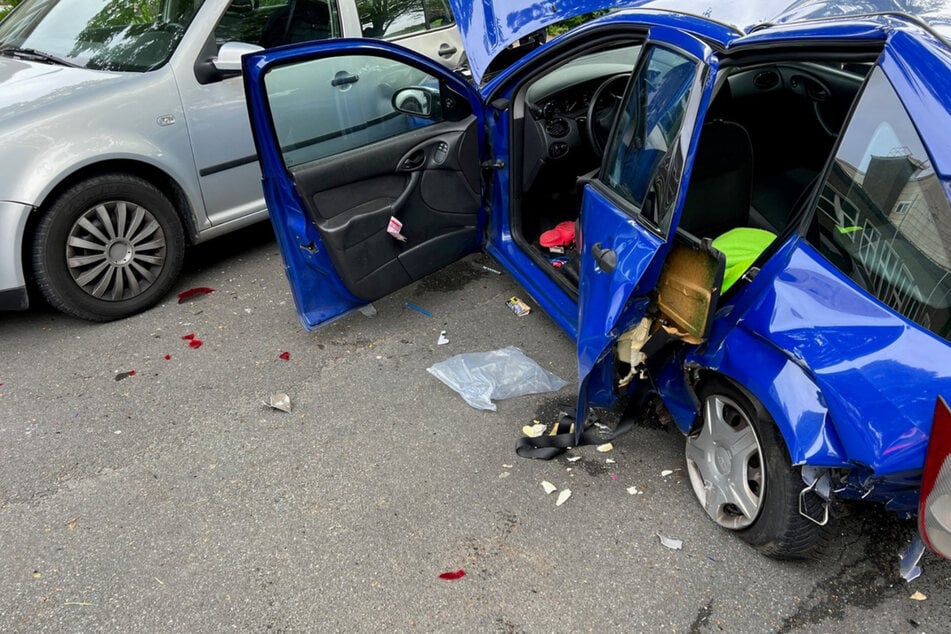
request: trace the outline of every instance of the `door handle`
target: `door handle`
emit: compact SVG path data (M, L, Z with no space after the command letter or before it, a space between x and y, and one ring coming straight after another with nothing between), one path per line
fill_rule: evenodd
M359 75L353 75L345 71L337 72L331 82L332 87L337 87L355 83L359 81Z
M426 155L423 150L416 150L408 156L402 159L399 165L399 170L404 171L408 171L415 170L423 165L425 161Z
M605 272L610 273L617 267L617 253L612 249L604 249L601 243L597 243L592 246L591 253L599 267Z
M438 50L438 55L442 57L449 57L457 52L457 48L447 43L442 43Z

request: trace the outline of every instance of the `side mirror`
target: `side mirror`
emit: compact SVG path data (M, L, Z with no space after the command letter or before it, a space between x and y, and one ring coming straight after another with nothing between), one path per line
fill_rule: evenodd
M227 42L220 47L217 57L212 59L212 63L215 69L224 75L232 75L241 73L241 58L245 54L263 50L261 46L240 42Z
M429 119L440 118L440 93L437 89L419 86L398 89L392 97L392 105L396 111L417 117Z

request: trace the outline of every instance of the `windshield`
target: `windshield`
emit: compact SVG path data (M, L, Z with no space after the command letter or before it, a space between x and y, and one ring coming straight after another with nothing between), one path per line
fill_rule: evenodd
M143 72L159 67L168 60L201 4L200 0L193 2L189 0L24 0L0 25L0 50L26 49L50 55L81 67L102 70Z

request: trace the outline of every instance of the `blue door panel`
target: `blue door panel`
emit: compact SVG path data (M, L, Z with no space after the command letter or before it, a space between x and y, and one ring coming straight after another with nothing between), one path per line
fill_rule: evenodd
M263 184L271 221L284 262L286 274L302 325L308 330L324 325L367 303L355 297L345 288L333 265L316 229L302 208L297 192L289 179L265 179Z
M464 97L470 105L479 130L483 128L483 108L480 96L473 86L435 61L395 44L369 39L338 39L261 51L243 56L242 60L249 115L264 179L265 199L284 261L286 273L302 324L309 330L325 324L367 303L348 291L330 258L325 245L307 213L278 144L265 84L268 71L278 66L346 55L387 58L424 71ZM483 209L477 230L480 236L485 222ZM312 117L321 116L321 109L314 103ZM388 143L386 138L376 142L376 147ZM482 138L479 134L479 154L482 154ZM327 93L333 96L333 91L328 83ZM304 87L292 84L291 89ZM358 74L353 83L361 80ZM304 85L305 80L294 80Z
M638 291L643 295L652 290L660 266L654 265L652 279L642 279L656 259L662 259L659 253L666 241L651 230L638 223L626 212L618 209L618 203L598 188L588 185L584 194L581 215L582 220L581 237L581 278L579 288L579 313L582 326L578 336L578 359L579 377L589 373L601 356L603 350L630 326L642 317L645 306L641 305L625 314L629 299ZM615 271L605 271L596 263L591 251L595 244L606 250L613 250L617 258Z
M665 79L651 80L649 88L637 98L645 100L633 112L630 127L624 129L625 116L620 115L613 134L616 140L609 143L601 178L612 185L586 185L581 209L578 352L579 392L577 418L584 421L589 405L608 406L613 403L614 341L642 318L648 306L647 297L655 287L679 219L684 190L690 174L690 161L696 142L712 89L717 67L708 46L688 34L657 25L651 29L645 50L652 45L692 57L695 70L683 76L684 63L671 67ZM657 149L630 142L651 130L670 137L656 160L646 153ZM631 85L639 85L652 60L651 54L643 53ZM680 126L665 128L668 114L678 107L683 108ZM649 212L648 199L655 200L652 207L655 220L648 221L641 214ZM613 268L596 254L610 252ZM691 82L689 90L680 90L686 78ZM672 94L667 88L676 86L679 92ZM645 113L638 124L637 112ZM616 157L609 156L614 148L618 152ZM664 228L652 227L655 221Z

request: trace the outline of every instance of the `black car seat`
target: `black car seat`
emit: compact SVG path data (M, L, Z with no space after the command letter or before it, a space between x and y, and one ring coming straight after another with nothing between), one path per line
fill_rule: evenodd
M715 237L730 229L745 226L749 223L753 172L753 152L749 134L743 126L732 121L714 120L703 125L681 216L680 227L698 238Z

